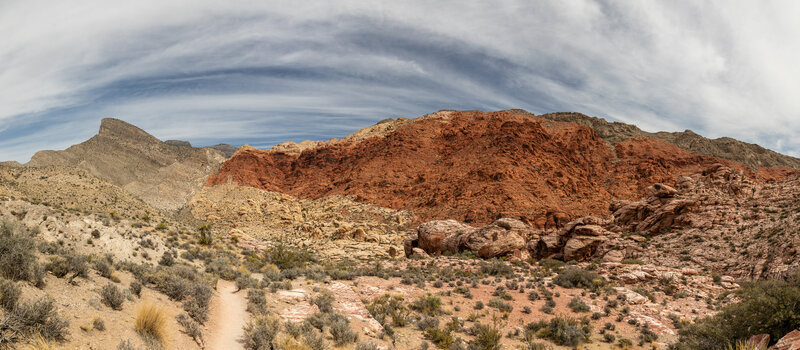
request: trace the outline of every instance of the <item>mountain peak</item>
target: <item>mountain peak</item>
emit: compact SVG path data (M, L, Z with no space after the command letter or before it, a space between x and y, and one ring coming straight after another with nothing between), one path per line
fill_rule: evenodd
M143 141L150 141L161 142L158 139L141 129L131 124L121 120L113 118L102 118L98 136L105 137L109 137L127 139L135 139Z

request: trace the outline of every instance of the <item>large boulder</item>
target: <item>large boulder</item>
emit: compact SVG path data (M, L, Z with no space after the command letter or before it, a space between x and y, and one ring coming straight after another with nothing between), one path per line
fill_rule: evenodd
M413 248L417 247L430 254L440 254L455 253L466 250L474 251L483 258L491 258L505 256L519 256L525 249L526 239L538 239L537 232L524 223L515 219L503 218L483 227L477 228L452 220L438 220L421 224L417 229L417 239L412 238L406 241L405 248L407 257L413 254Z
M418 247L422 249L429 254L455 253L458 252L458 240L453 238L476 231L474 227L464 224L454 220L437 220L421 224L417 229L418 243Z

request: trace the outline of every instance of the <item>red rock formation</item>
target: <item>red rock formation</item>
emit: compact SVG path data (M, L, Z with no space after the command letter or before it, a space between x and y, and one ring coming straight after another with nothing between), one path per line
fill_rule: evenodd
M616 199L635 199L645 194L648 186L654 183L673 185L683 175L698 171L712 164L719 163L746 170L739 164L713 157L694 154L662 141L651 139L631 139L617 143L614 150L608 147L593 129L572 123L551 121L528 115L503 111L494 113L472 112L443 112L401 124L384 135L351 141L332 142L316 148L307 149L298 154L242 148L208 182L209 186L230 182L311 199L334 195L350 195L361 201L391 208L412 210L420 222L435 219L454 219L469 223L488 223L502 217L517 218L539 228L557 228L576 216L610 214L609 204Z

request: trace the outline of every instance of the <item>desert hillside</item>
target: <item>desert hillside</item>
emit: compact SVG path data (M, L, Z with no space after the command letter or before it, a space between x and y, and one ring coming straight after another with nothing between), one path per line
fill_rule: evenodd
M594 129L568 121L555 121L515 111L483 112L444 111L414 119L403 119L382 123L340 140L278 146L269 151L243 147L208 180L210 186L234 183L310 199L339 195L352 196L358 201L414 213L419 221L448 218L471 223L487 223L502 217L514 217L540 228L555 228L576 217L587 215L606 215L610 213L609 206L614 200L633 200L644 194L647 187L657 182L674 185L679 178L718 163L743 170L753 177L758 173L787 175L782 169L752 168L740 163L718 157L693 153L660 139L645 137L621 137L612 146ZM768 157L761 162L771 164Z
M102 120L98 134L86 141L62 151L41 151L36 153L26 165L30 167L64 166L81 168L97 177L119 186L157 209L169 211L176 211L185 205L192 193L205 181L208 174L216 170L225 159L224 152L213 148L194 148L189 145L163 142L134 126L120 120L107 118Z

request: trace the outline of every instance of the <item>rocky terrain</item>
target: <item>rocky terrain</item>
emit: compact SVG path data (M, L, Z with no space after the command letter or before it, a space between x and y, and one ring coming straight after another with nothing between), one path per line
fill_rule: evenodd
M313 200L301 199L280 193L264 191L249 187L230 184L203 188L189 203L194 217L214 225L217 230L236 237L243 242L255 242L266 241L281 242L303 247L315 247L321 256L338 258L355 257L373 258L387 255L391 248L398 252L402 249L402 243L411 231L412 216L408 213L357 202L349 198L334 196Z
M800 279L796 249L800 216L800 178L795 159L736 141L705 139L691 133L646 133L634 127L567 113L535 116L521 110L493 112L443 111L411 119L387 119L341 139L280 144L269 150L224 145L195 149L187 141L160 141L132 125L113 119L103 120L98 136L64 151L42 151L27 164L0 163L0 348L173 349L612 349L789 349L800 346L800 325L791 319L800 312Z
M119 120L107 118L102 120L98 134L83 143L72 146L62 151L38 151L25 166L31 167L64 166L80 168L98 177L119 186L157 209L169 211L177 211L186 204L192 194L205 182L208 175L217 170L219 166L226 158L223 152L213 148L194 148L189 145L163 142L134 126Z
M717 164L679 180L676 188L661 184L650 186L648 195L636 201L618 201L611 205L612 214L606 217L582 216L559 229L538 230L512 218L504 218L484 227L475 227L452 220L427 222L418 227L416 236L405 241L406 256L412 256L416 247L428 254L454 254L470 250L485 258L507 257L544 259L548 258L566 261L602 261L614 263L634 259L660 266L691 268L711 273L728 274L741 279L756 279L786 277L800 265L796 250L798 240L796 224L800 217L800 177L796 176L776 184L756 182L746 177L743 171Z
M610 147L594 129L569 122L558 122L512 111L490 113L443 111L411 120L387 121L340 140L313 143L281 145L269 151L243 147L209 179L208 186L234 183L310 199L339 195L353 196L356 200L384 207L413 212L420 221L448 218L471 223L488 223L504 216L519 219L538 228L553 228L561 226L573 218L588 215L608 215L611 201L622 199L633 200L646 193L647 187L657 182L674 185L679 178L718 163L742 170L754 177L755 172L772 173L769 169L752 169L736 162L689 152L667 142L650 138L631 138L619 141Z

